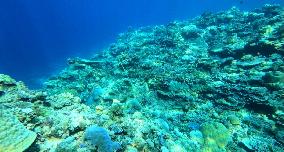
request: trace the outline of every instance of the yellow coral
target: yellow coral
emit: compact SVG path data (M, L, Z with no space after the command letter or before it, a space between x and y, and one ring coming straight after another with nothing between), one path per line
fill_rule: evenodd
M229 139L229 132L227 128L222 124L217 122L206 122L201 125L201 131L203 135L204 139L204 145L202 151L205 152L217 152L224 151Z

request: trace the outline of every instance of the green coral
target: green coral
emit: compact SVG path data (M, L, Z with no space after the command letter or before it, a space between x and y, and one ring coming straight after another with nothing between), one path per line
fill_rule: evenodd
M204 152L216 152L225 151L225 148L228 143L229 139L230 136L229 131L222 123L216 122L206 122L201 125L201 131L203 135L204 139L204 146L202 150Z
M26 150L35 140L37 136L36 133L29 130L11 113L7 110L6 110L2 107L0 107L1 112L0 113L0 152L20 152Z

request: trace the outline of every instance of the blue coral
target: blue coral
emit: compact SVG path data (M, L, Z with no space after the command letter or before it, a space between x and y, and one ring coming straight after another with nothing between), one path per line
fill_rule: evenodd
M98 151L101 152L112 152L117 150L120 149L120 144L116 142L113 142L110 137L108 133L104 128L93 125L87 128L85 134L85 138L91 142L94 146L98 147Z

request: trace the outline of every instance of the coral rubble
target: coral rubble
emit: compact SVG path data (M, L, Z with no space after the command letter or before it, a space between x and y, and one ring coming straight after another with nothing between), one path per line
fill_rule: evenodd
M114 150L131 152L140 151L163 152L210 151L214 152L227 151L283 151L284 147L284 41L283 33L284 21L284 8L277 5L266 5L251 12L243 12L234 7L228 11L216 13L205 13L189 21L179 21L159 26L145 27L120 34L116 42L100 53L89 59L74 58L68 60L68 66L62 72L48 80L42 90L32 91L27 89L22 82L18 82L5 75L0 75L0 105L12 115L4 121L14 122L6 125L0 118L0 127L13 128L23 130L23 136L20 140L27 144L17 151L27 150L34 151L68 151L73 152L110 151ZM18 131L11 136L3 137L1 130L0 137L0 152L16 144L7 142L8 138L19 135ZM91 134L91 140L86 140L85 136ZM108 140L99 142L109 144L98 144L97 140Z

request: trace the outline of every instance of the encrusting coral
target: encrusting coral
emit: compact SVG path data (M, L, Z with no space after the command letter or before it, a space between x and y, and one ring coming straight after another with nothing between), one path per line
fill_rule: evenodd
M36 134L36 133L29 130L25 128L23 124L19 122L20 121L8 111L3 108L5 107L0 107L0 152L19 152L23 151L29 147L35 140L37 135Z

